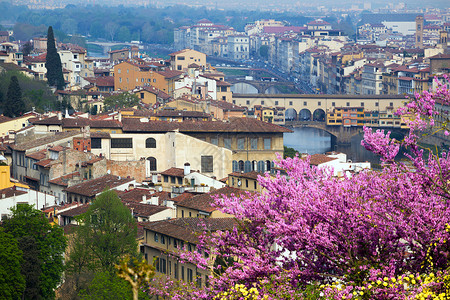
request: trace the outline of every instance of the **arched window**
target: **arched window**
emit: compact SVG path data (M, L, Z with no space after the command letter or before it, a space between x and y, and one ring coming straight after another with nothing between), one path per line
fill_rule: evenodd
M244 171L244 161L240 160L239 163L239 171Z
M157 162L156 158L152 157L149 157L147 158L149 171L157 171Z
M147 138L146 141L146 148L156 148L156 140L153 138Z
M271 161L269 160L266 161L265 171L269 171L270 173L271 169Z

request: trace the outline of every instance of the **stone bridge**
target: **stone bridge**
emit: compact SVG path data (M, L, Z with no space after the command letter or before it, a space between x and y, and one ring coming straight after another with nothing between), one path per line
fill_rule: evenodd
M122 42L124 43L118 42L96 42L92 41L90 42L86 42L86 44L90 44L95 45L102 47L103 50L103 54L108 54L109 51L111 51L112 47L117 46L140 46L137 44L130 43Z
M314 121L287 121L284 126L300 127L304 127L317 128L325 131L331 135L333 140L337 144L350 144L353 136L357 135L363 131L362 127L354 126L349 127L332 125L327 125L326 122ZM396 132L406 136L408 130L399 128L385 127L378 127L375 129L381 129L388 130L392 132Z
M281 94L298 93L300 92L296 87L294 83L285 81L263 81L251 80L239 79L227 78L227 82L232 84L231 90L235 93L240 94L244 92L247 94Z

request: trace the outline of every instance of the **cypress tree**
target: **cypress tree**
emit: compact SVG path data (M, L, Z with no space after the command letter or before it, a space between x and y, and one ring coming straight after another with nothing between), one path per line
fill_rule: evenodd
M47 71L47 78L49 86L55 86L59 89L63 89L65 84L63 75L62 70L62 66L60 57L56 49L55 40L53 30L51 25L48 29L47 42L46 67Z
M25 111L25 105L22 99L22 95L20 86L18 80L16 76L12 76L8 89L6 97L6 101L4 102L3 111L3 115L10 117L16 117L22 115Z

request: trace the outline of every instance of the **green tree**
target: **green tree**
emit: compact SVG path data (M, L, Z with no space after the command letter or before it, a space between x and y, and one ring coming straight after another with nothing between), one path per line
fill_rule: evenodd
M117 36L117 40L121 41L122 42L129 42L131 39L131 34L129 28L125 26L121 26L118 32Z
M54 35L52 26L49 26L48 30L47 39L47 49L46 60L47 78L49 86L55 86L59 89L63 89L65 85L62 71L62 67L61 60L56 48Z
M18 80L16 76L11 76L10 83L8 88L6 101L4 101L3 110L4 115L10 117L16 117L22 115L25 111L25 105L22 98L22 94L20 86Z
M128 208L123 204L114 191L109 190L104 192L97 197L82 218L78 233L85 241L87 246L92 252L99 270L114 272L114 267L125 254L135 254L137 250L136 234L137 232L136 222Z
M23 56L28 56L33 50L33 46L31 42L29 41L25 43L22 48Z
M22 265L21 272L24 277L26 282L26 286L23 294L23 298L28 299L39 299L40 283L39 279L42 272L41 267L41 263L39 259L39 252L38 245L34 237L30 236L19 237L18 240L19 246L23 253L23 260Z
M259 51L259 55L264 58L268 58L269 47L266 45L261 45Z
M134 94L130 94L129 92L125 92L120 94L114 95L109 97L104 100L104 106L105 106L107 110L112 109L116 109L128 107L133 107L139 104L141 102L140 101L139 97Z
M109 274L108 276L115 276L115 265L119 263L121 259L127 255L137 256L137 248L136 235L137 231L136 222L128 208L123 204L114 191L105 191L96 198L90 206L87 212L81 216L79 220L81 225L76 228L73 238L70 244L70 249L67 261L67 275L66 280L70 287L64 286L65 290L72 288L76 294L83 290L85 297L92 289L91 284L96 284L95 281L90 282L93 277L102 272Z
M41 263L41 274L39 277L39 296L44 299L54 299L55 295L54 291L60 282L63 270L63 255L65 251L66 241L62 228L50 224L45 216L41 211L35 209L30 205L22 204L12 209L12 217L4 221L3 225L5 232L9 233L18 239L28 236L34 238L37 244L38 254L38 258Z
M21 299L21 296L25 288L25 280L21 273L22 253L18 246L17 240L10 234L5 232L1 227L0 230L0 299Z
M292 148L285 146L284 145L284 149L283 158L285 158L289 157L294 158L298 152L298 151L293 148Z
M119 278L115 273L103 272L98 272L95 276L92 282L87 289L82 290L80 293L80 298L84 300L105 300L110 299L125 300L129 300L133 299L131 287L128 282L123 279Z

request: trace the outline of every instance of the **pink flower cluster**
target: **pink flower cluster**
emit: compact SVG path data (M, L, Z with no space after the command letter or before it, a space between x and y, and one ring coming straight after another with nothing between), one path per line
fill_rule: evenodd
M234 230L205 235L201 239L200 247L213 251L210 260L219 255L229 262L226 266L221 266L220 276L212 276L209 288L198 294L199 299L209 299L239 283L259 290L261 295L273 300L270 289L274 287L296 297L310 284L325 285L339 282L343 285L341 291L323 289L327 296L341 299L362 293L373 282L406 274L419 274L436 270L444 270L449 267L450 236L446 225L450 224L449 193L450 171L450 158L445 152L440 156L430 154L426 159L417 143L418 131L423 130L434 124L436 102L450 105L449 92L444 84L439 84L436 92L425 92L412 100L397 113L410 119L410 134L402 141L396 141L390 138L390 134L364 127L365 138L362 143L364 147L381 156L386 163L381 171L365 171L349 178L340 179L333 177L331 171L311 166L308 159L294 158L282 159L278 156L277 165L285 174L259 176L259 182L265 190L260 194L248 194L244 196L218 197L215 204L225 213L234 215L239 224ZM389 295L400 290L391 290L381 284L372 290L372 299L392 299ZM413 150L407 154L412 164L397 163L395 159L401 144ZM186 255L185 259L198 263L203 267L211 263L202 259Z

